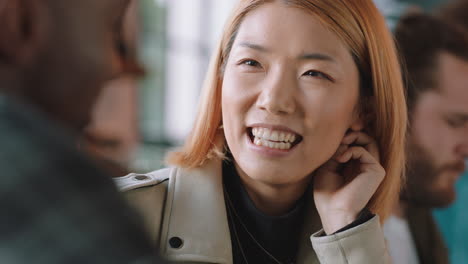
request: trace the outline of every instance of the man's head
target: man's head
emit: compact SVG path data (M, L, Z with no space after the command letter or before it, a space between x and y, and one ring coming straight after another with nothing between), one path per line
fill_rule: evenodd
M128 59L122 37L122 20L130 0L40 0L0 0L0 23L2 27L0 34L0 91L19 97L23 101L33 105L64 125L73 129L82 129L90 120L91 110L104 83L128 71L135 63Z
M438 19L424 14L409 14L401 19L395 31L395 35L404 60L407 66L407 90L410 119L410 127L407 146L408 158L407 183L401 198L416 205L431 207L443 207L449 205L456 198L454 186L457 179L465 168L465 160L468 156L468 38L462 32Z
M437 11L437 15L446 21L456 24L460 26L462 30L468 31L468 18L467 14L468 10L468 0L451 0L453 1L448 1L448 3L440 7Z

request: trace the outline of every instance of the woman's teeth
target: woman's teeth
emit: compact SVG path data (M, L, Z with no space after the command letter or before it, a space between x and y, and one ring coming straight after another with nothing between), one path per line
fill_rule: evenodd
M287 143L281 142L280 143L268 141L266 140L260 139L256 137L255 136L254 143L255 145L259 146L263 146L275 149L288 150L292 147L291 143Z
M252 133L254 137L253 141L255 145L268 147L276 149L287 150L291 148L293 143L296 139L296 135L292 133L281 131L277 131L266 128L257 128L252 128Z

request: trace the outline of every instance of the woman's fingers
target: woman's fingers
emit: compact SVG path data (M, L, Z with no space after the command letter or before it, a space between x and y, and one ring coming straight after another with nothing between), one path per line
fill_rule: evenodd
M337 161L342 163L346 163L352 160L359 160L360 164L361 171L361 175L366 175L371 172L372 175L376 174L380 178L380 182L385 175L385 171L381 165L376 158L367 151L364 147L358 146L352 146L342 153L341 156L337 157Z
M332 157L332 159L336 159L335 160L343 154L349 147L349 145L343 144L341 144L338 148L335 153Z
M363 147L373 156L379 161L380 160L378 148L377 143L375 140L365 133L358 131L354 131L356 132L351 132L346 135L342 140L342 144L349 145L358 145Z

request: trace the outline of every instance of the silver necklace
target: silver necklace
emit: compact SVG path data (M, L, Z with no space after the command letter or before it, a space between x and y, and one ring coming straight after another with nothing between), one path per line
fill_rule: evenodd
M235 209L226 190L224 190L225 196L227 199L229 207L228 210L229 217L231 218L231 222L233 223L233 230L235 234L237 242L244 260L248 264L248 261L244 252L242 245L239 240L237 231L234 223L232 217L231 211L232 211L245 231L258 247L274 261L278 264L284 264L281 262L276 258L266 249L261 245L249 231L247 227L242 220Z

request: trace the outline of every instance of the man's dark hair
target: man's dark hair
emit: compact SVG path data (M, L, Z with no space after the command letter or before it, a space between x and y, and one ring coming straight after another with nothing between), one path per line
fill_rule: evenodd
M438 55L442 52L446 52L459 58L468 61L468 35L466 34L456 26L432 15L412 12L407 14L400 19L395 30L395 38L400 51L404 67L403 72L406 83L408 107L411 113L414 105L420 94L429 90L437 89L437 81Z
M456 1L451 1L447 4L442 6L437 10L436 14L443 19L452 23L458 24L464 31L468 32L468 0L454 0Z

